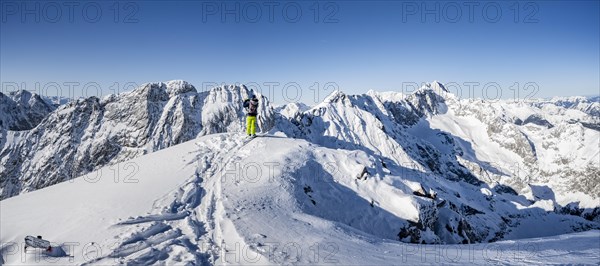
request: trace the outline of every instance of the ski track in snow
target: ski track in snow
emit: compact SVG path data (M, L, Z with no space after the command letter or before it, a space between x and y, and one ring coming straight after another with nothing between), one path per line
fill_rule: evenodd
M198 164L195 175L189 178L181 188L155 201L153 209L159 209L162 213L136 217L117 223L116 226L127 226L150 223L140 228L134 227L129 236L122 239L120 245L106 258L99 258L93 262L102 264L103 260L117 258L121 261L128 263L141 264L152 264L173 255L171 245L180 246L185 252L196 255L187 261L196 264L201 265L209 263L214 264L219 258L219 252L222 248L223 239L217 213L223 213L223 208L219 203L221 196L220 180L217 174L222 166L227 167L232 160L240 158L235 154L252 139L239 139L239 134L221 134L218 141L211 140L195 143L198 147L196 160L190 163ZM174 255L184 257L183 253ZM223 165L213 162L225 162ZM203 181L207 184L202 187Z
M227 133L203 137L179 146L188 154L178 156L192 159L185 162L188 177L169 191L151 200L147 214L113 221L110 227L115 243L107 254L91 259L82 258L76 253L75 261L60 260L61 264L103 265L126 264L138 265L159 264L223 265L228 264L256 265L275 264L340 264L344 265L435 264L463 265L467 264L561 264L574 262L592 264L600 262L599 230L552 237L469 245L414 245L374 236L338 220L350 217L327 217L312 209L307 197L309 193L297 191L308 182L299 176L317 173L304 169L307 158L318 157L340 159L353 153L313 145L306 141L268 136L249 140L240 138L240 134ZM239 166L253 164L278 163L279 167L256 178L238 174ZM333 183L324 185L322 193L332 193L350 184L342 184L337 175L331 177ZM64 184L24 195L25 198L70 185ZM159 152L151 156L159 163L166 157ZM339 168L343 176L355 170ZM253 150L270 151L265 154L252 154ZM93 253L87 250L86 256L92 257ZM185 147L194 144L194 150ZM106 246L107 239L103 242L98 245ZM322 203L316 195L317 205ZM12 258L11 263L20 263Z

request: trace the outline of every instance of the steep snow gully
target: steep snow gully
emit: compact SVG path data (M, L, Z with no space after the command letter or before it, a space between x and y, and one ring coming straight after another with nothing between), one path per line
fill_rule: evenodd
M266 101L263 106L262 134L253 139L246 139L242 132L243 113L238 112L237 100L250 92L240 87L220 88L200 96L185 83L172 81L166 85L151 85L134 92L103 100L114 104L133 95L161 95L161 88L169 95L155 101L154 126L132 124L117 117L106 120L107 104L96 111L106 112L94 119L113 145L123 145L109 163L101 163L80 176L0 201L0 263L10 265L74 265L159 264L176 265L274 264L407 265L424 264L600 264L600 232L596 176L579 175L575 166L598 154L598 131L581 125L594 123L594 117L563 103L549 107L539 103L523 106L529 117L539 113L554 114L544 118L553 128L544 123L517 123L510 105L503 103L492 105L463 102L439 91L441 84L429 84L413 95L370 92L366 95L350 96L337 91L312 109L295 103L273 109ZM21 132L4 130L3 136L13 136L2 149L6 153L29 136L44 136L34 128ZM27 235L41 235L52 242L54 252L24 248L23 238ZM549 171L525 182L521 174L509 171L505 166L516 164L526 171L546 165ZM130 132L143 132L136 141L111 134L109 125L120 124ZM557 126L578 136L571 148L561 144ZM69 107L60 107L49 113L49 119L72 119L72 115L60 117ZM535 147L535 154L510 141L511 137ZM26 156L28 162L50 165L49 161ZM572 161L555 160L566 151L572 155ZM569 183L577 181L588 182L575 191ZM209 99L215 94L228 100L220 103ZM179 118L184 119L176 128L166 126ZM197 119L187 113L187 109L201 112ZM67 154L70 148L51 146L50 150L63 150ZM150 117L138 110L134 112L144 119ZM19 165L26 174L37 172ZM594 109L594 104L585 103L585 110ZM598 165L590 164L590 171L597 171ZM202 121L190 126L190 118ZM41 120L49 133L55 131ZM185 136L175 140L169 134ZM7 117L4 121L24 121Z

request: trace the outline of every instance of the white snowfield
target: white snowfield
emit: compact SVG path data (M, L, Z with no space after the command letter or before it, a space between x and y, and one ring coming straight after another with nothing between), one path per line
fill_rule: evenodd
M391 176L377 176L364 180L356 178L364 165L370 165L370 156L363 151L328 148L305 140L289 138L277 131L246 141L240 134L230 133L208 135L115 165L105 167L76 179L0 201L0 234L2 265L115 265L119 264L216 265L316 264L321 265L513 264L527 265L570 264L600 264L600 230L536 238L498 241L493 243L454 245L422 245L397 242L398 229L405 223L419 218L420 201L411 194L413 183L407 179ZM56 251L48 253L34 249L23 250L26 235L40 235L53 243ZM559 224L558 218L551 221L552 216L540 216L538 221Z

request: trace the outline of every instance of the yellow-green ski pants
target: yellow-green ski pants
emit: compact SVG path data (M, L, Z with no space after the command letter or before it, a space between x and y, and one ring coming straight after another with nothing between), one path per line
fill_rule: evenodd
M252 135L256 134L256 116L247 116L246 119L246 132L248 135Z

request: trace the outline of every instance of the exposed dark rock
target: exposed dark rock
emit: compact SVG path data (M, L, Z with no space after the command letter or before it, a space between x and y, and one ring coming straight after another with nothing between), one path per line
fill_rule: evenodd
M358 174L357 174L356 178L360 180L363 179L361 180L366 180L369 175L369 174L368 170L366 166L363 166L362 171Z
M539 115L535 114L531 115L525 119L522 124L525 125L530 123L548 128L551 128L555 126L551 124L551 123Z
M494 189L497 193L501 193L514 195L518 195L518 193L511 187L506 185L500 184L499 184L495 186Z

